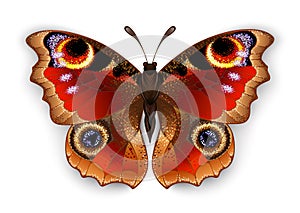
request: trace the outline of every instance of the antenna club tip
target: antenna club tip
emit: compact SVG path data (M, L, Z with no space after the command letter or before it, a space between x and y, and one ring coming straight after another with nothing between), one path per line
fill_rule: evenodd
M173 26L169 27L169 29L165 32L164 36L166 37L171 35L173 33L175 33L173 32L177 29L176 28L175 26Z
M128 34L134 37L136 36L135 32L128 26L125 26L124 29Z

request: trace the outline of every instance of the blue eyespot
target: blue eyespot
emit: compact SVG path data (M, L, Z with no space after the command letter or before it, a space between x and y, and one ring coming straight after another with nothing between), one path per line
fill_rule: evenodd
M102 141L102 137L100 132L92 129L85 131L82 135L82 140L81 140L84 146L88 148L94 148L98 146Z
M218 145L220 139L219 138L218 134L214 131L210 129L208 129L201 131L199 134L198 139L201 145L206 148L213 148Z

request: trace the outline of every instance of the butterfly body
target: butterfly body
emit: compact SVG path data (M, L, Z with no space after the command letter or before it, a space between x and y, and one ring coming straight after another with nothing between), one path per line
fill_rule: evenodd
M255 88L269 79L267 67L261 60L262 54L273 41L272 35L258 30L239 30L220 34L197 43L181 53L167 64L158 73L156 70L157 62L144 62L144 72L141 72L123 57L113 50L98 42L80 35L59 31L43 31L35 33L27 38L27 43L35 50L39 57L39 61L33 68L31 80L44 88L44 100L49 103L51 119L56 123L64 125L71 125L66 138L66 153L69 163L80 172L83 177L94 177L102 185L117 182L124 183L134 188L142 181L148 168L148 155L141 128L141 120L151 140L155 126L159 122L158 135L154 138L155 144L152 156L152 168L158 181L166 188L176 183L187 182L198 186L207 177L217 177L222 170L231 164L234 153L234 139L229 124L246 122L250 114L250 105L257 97ZM162 40L176 29L169 28ZM125 28L132 36L136 36L132 29Z

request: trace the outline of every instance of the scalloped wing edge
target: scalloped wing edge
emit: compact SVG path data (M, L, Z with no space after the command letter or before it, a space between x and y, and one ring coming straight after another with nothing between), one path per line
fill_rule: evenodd
M268 72L268 66L262 61L262 57L265 50L272 44L274 40L273 36L266 32L258 30L244 30L250 32L255 35L257 40L256 44L251 51L250 60L253 66L257 72L255 77L248 82L247 82L245 86L245 90L240 99L236 102L237 104L235 108L229 111L224 111L219 119L214 120L218 122L223 122L231 124L234 124L246 122L250 116L250 111L251 103L258 98L256 88L265 82L270 80L270 76Z
M173 171L167 174L168 175L163 175L159 177L157 177L157 179L161 185L167 189L172 186L179 183L187 183L196 186L200 186L206 178L210 178L211 177L215 178L219 177L219 176L223 170L230 166L233 160L234 156L234 152L235 148L234 143L234 137L232 132L230 128L229 127L229 132L231 139L231 143L227 150L222 155L215 159L207 162L199 167L196 172L196 176L190 173L181 171L177 172L178 171Z
M105 186L112 183L120 183L125 184L132 188L133 189L139 185L142 181L144 177L144 176L140 178L139 179L137 174L131 171L123 171L122 174L115 175L106 173L98 166L93 162L88 160L81 157L73 150L68 141L70 137L72 126L71 126L67 134L67 136L65 146L65 151L67 159L71 167L72 167L77 170L80 174L82 178L85 178L90 177L96 179L99 185L101 186ZM124 175L127 176L135 177L135 181L134 179L129 179L123 178Z
M43 43L43 38L49 33L55 31L41 31L32 34L27 37L26 41L29 46L35 51L38 56L38 60L36 64L32 68L32 73L30 77L31 82L35 83L43 88L43 95L42 99L49 104L50 110L50 116L53 122L57 124L61 124L66 125L87 122L80 118L76 112L70 112L64 108L64 103L58 96L55 91L55 85L46 78L43 73L48 66L50 59L49 52L46 48Z

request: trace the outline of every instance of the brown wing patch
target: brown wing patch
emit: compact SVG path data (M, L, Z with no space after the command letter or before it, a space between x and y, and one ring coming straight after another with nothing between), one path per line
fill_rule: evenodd
M157 104L161 126L161 128L153 153L153 171L158 181L166 188L167 188L174 184L184 182L199 186L204 179L208 177L218 177L221 171L230 165L233 157L234 149L234 142L232 133L229 126L223 124L200 120L200 119L185 113L177 109L175 104L170 98L163 94L160 94ZM220 130L220 134L217 135L216 143L212 148L200 147L198 140L200 133L205 130L212 130L218 126Z
M124 183L134 188L142 181L147 169L147 155L145 146L140 132L139 125L142 113L143 100L140 95L134 100L132 105L113 115L104 119L97 121L74 125L68 131L66 143L66 155L71 166L79 171L82 177L92 177L96 179L102 187L111 183ZM129 119L127 119L129 114Z

